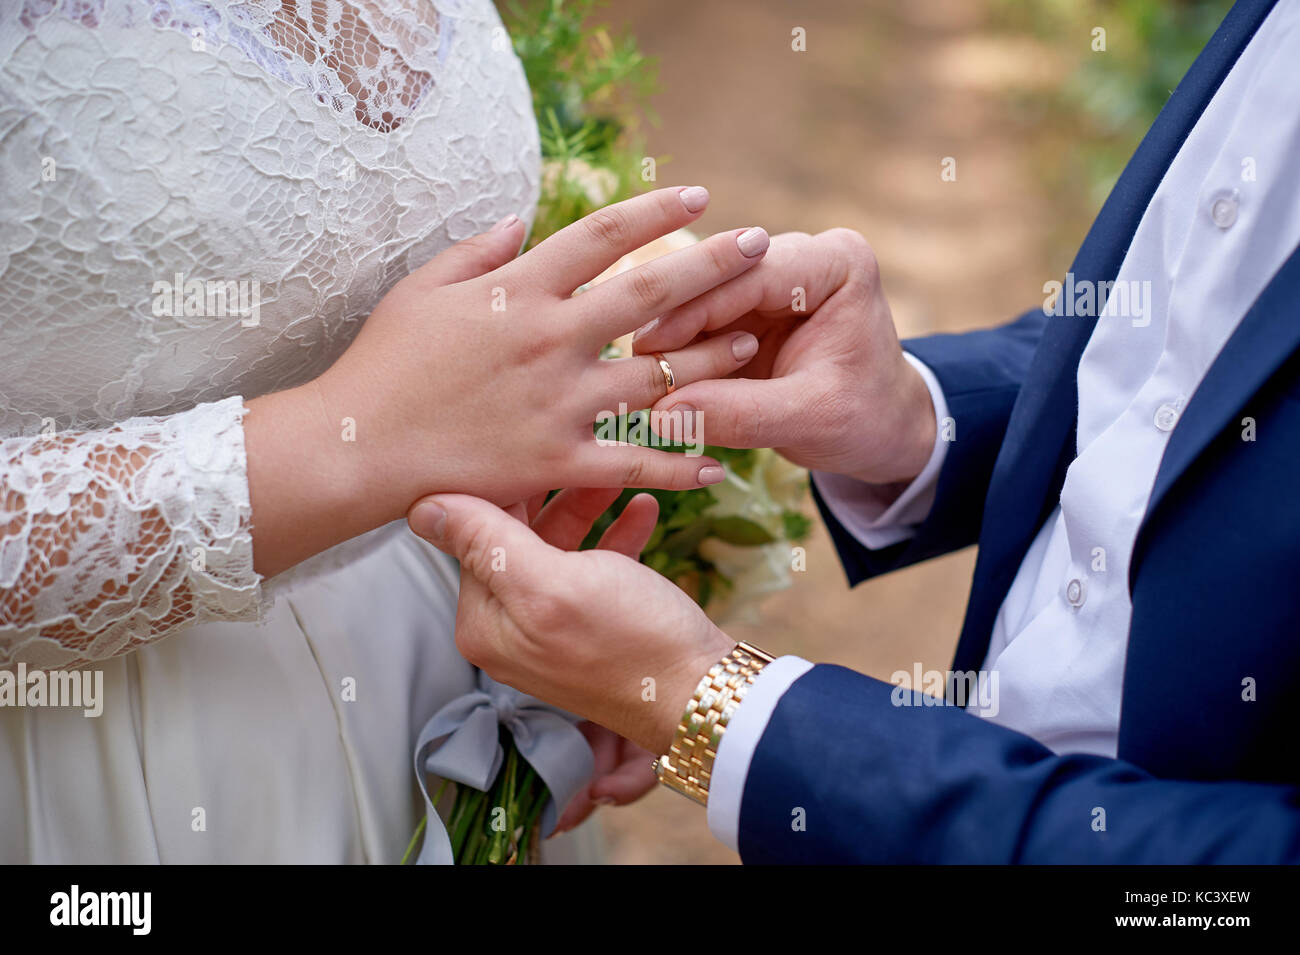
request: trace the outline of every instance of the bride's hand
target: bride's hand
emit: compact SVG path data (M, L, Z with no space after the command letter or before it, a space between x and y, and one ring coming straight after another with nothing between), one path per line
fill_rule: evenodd
M653 753L663 753L702 674L736 646L677 585L633 559L657 517L653 496L639 494L605 533L600 549L572 552L547 541L578 542L611 499L613 491L566 491L570 503L557 500L530 526L486 501L464 495L439 495L417 502L407 517L413 531L461 561L461 593L455 640L463 657L498 680L602 725Z
M557 823L554 835L570 831L582 823L600 806L623 806L639 800L655 787L657 781L652 765L655 755L613 731L587 720L578 727L590 745L594 756L594 773L591 781L571 799Z
M600 412L649 407L666 393L663 371L651 356L601 361L600 347L651 319L746 271L763 257L769 240L761 229L731 230L612 278L574 297L571 293L627 253L696 219L708 203L705 189L666 188L599 210L513 260L524 234L517 218L449 250L403 280L380 302L351 346L327 373L305 386L251 401L245 425L257 571L271 575L329 546L401 516L414 499L431 492L464 491L507 505L545 489L570 485L688 488L719 482L723 473L714 459L596 443L592 428ZM668 353L678 385L732 373L752 357L758 342L748 332L739 332Z

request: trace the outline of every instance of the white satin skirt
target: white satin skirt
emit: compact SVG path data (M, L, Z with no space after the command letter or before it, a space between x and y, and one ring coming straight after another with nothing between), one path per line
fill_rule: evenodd
M401 859L423 811L413 771L413 745L422 726L444 703L474 688L474 671L458 654L452 641L458 582L456 563L396 522L342 545L267 583L274 602L262 623L201 623L133 653L103 662L103 715L88 719L81 709L0 707L0 863L396 863ZM590 824L543 844L544 862L600 862L599 828Z

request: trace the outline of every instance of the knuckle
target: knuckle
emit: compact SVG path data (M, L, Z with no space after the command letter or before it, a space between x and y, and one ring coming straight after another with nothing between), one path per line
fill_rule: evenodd
M842 303L852 309L854 313L863 318L866 314L865 309L872 299L873 280L870 276L856 270L851 270L847 276L837 295Z
M647 373L645 394L652 396L661 396L667 392L663 371L656 358L651 355L644 358L643 363Z
M461 241L447 249L432 261L450 262L462 268L476 268L484 272L493 265L495 257L493 245L486 234L480 234Z
M741 447L755 447L762 443L764 431L764 417L762 404L757 397L750 395L733 409L731 425L735 438Z
M457 651L472 666L482 669L487 663L484 643L479 633L469 626L458 624L455 629L455 643Z
M535 594L529 599L528 614L538 631L544 634L562 630L573 621L563 596L548 592Z
M855 230L844 228L834 229L837 244L847 253L851 262L855 266L855 270L870 276L876 275L878 264L874 251L863 235Z
M639 307L647 311L657 311L667 302L670 291L668 279L660 269L644 266L629 273L628 280L629 291Z
M821 233L821 237L833 243L838 247L849 252L858 253L871 250L863 236L855 230L845 227L836 227Z
M565 342L565 338L561 332L545 323L527 326L526 334L521 333L515 337L518 359L521 364L531 364L543 361Z
M646 462L643 457L638 456L630 459L623 469L623 486L628 487L640 487L644 485L647 471Z
M655 191L656 207L655 211L658 216L666 220L675 221L681 218L685 212L685 208L680 198L681 188L670 186Z
M471 260L475 261L488 258L492 248L491 240L487 233L480 233L452 246L451 250L460 254Z
M548 632L563 629L565 624L572 620L563 596L556 594L538 594L534 607L536 607L538 629Z
M492 556L492 544L489 533L484 525L476 523L460 529L460 545L456 550L464 555L463 562L471 567L477 576L482 576L491 570Z
M729 240L717 241L706 243L706 249L712 271L721 274L729 274L734 270L733 257L728 254L728 247L735 249L735 243Z
M615 207L608 207L593 212L582 220L590 236L599 243L614 248L625 246L631 235L631 225L625 212Z

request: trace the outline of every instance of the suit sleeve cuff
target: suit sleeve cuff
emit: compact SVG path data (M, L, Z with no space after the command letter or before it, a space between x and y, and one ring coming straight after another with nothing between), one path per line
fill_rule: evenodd
M925 382L932 398L936 419L935 443L930 457L921 473L896 497L897 485L872 485L849 477L828 472L813 472L812 479L831 514L865 547L871 550L882 549L912 538L931 510L948 444L944 437L943 420L948 417L948 408L941 386L932 371L919 359L904 351L904 356L917 370Z
M729 722L715 758L709 789L707 811L708 825L714 836L734 851L738 851L738 832L745 782L755 750L780 699L793 683L813 668L813 664L799 657L786 655L778 658L762 669Z

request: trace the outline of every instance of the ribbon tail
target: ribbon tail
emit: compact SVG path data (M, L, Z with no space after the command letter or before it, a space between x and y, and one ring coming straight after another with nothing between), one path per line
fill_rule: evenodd
M417 743L415 755L415 771L426 809L426 821L422 845L416 861L416 865L454 865L455 859L449 835L430 797L423 762L426 750L433 740L425 738L428 726Z

